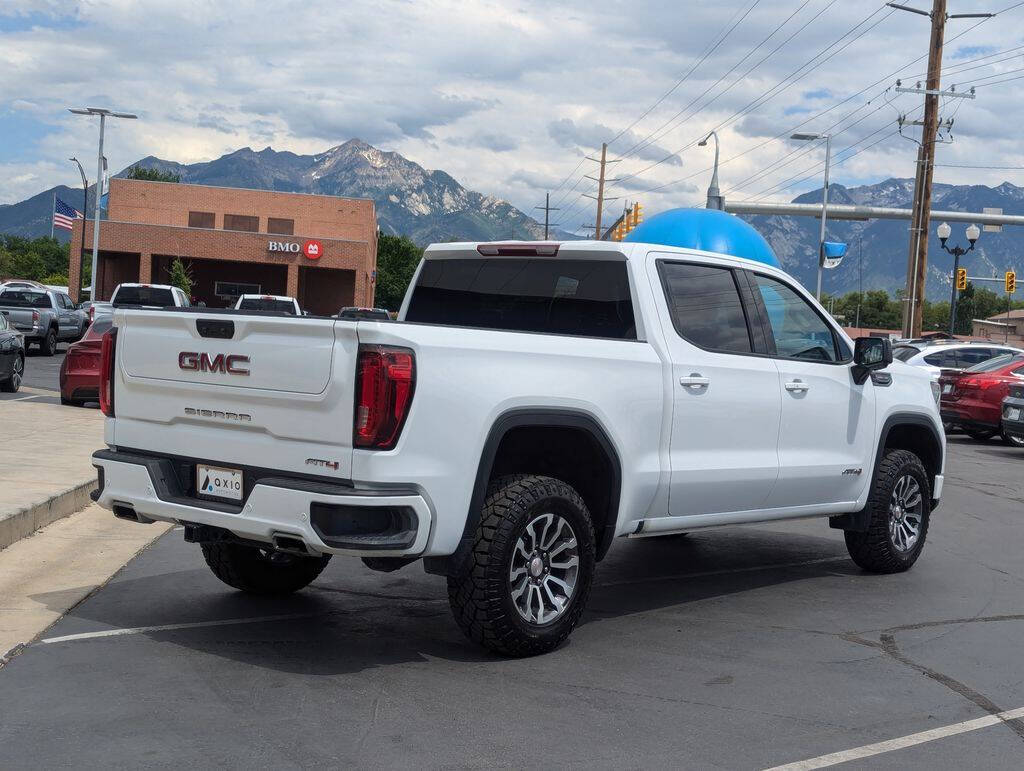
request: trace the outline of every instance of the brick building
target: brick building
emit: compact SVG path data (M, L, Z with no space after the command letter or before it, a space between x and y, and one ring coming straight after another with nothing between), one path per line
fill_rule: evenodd
M346 305L371 306L373 301L377 245L377 224L373 200L136 180L111 179L107 217L100 225L100 261L97 279L97 299L107 300L119 282L168 283L172 260L179 256L189 268L193 281L193 302L203 301L210 307L229 307L241 292L296 296L302 308L316 314L333 314ZM77 253L83 222L75 221L69 283L73 299L79 282ZM85 222L86 254L91 254L93 222Z

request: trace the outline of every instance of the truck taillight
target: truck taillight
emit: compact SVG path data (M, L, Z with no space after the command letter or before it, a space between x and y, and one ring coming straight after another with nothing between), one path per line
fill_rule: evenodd
M415 384L415 356L411 349L373 345L361 345L358 353L353 436L354 446L375 449L392 449L396 444L411 405Z
M33 325L34 325L38 323L40 319L40 315L38 311L33 309L32 313L32 317Z
M89 309L89 323L92 324L95 318L95 305L91 305Z
M101 341L99 401L102 413L108 417L115 417L114 402L114 374L117 328L112 326L103 336Z

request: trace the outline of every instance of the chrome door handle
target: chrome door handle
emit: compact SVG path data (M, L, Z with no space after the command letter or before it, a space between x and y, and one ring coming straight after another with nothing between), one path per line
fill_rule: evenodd
M809 385L798 379L785 383L785 388L787 391L800 393L809 391Z
M693 389L702 388L708 386L710 382L709 378L704 377L697 373L692 373L688 376L680 377L679 381L682 386Z

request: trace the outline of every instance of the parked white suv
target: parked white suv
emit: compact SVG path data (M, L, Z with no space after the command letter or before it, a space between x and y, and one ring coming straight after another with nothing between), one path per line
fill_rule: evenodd
M943 485L945 441L929 375L892 361L888 339L850 340L804 289L785 273L757 262L687 249L632 243L586 242L519 244L449 243L428 247L396 321L266 316L218 311L115 311L115 327L104 338L101 396L109 448L93 455L100 477L95 499L125 520L179 522L221 581L244 591L266 594L297 590L314 580L334 554L361 557L369 567L388 572L420 559L428 572L446 575L451 609L467 637L507 655L531 655L555 648L577 624L591 587L595 566L616 539L649 537L715 526L819 516L844 532L851 558L865 570L883 573L907 570L920 555Z
M934 377L938 377L943 369L952 369L963 370L1005 354L1024 352L1017 348L1003 344L984 342L956 342L937 341L922 343L902 343L895 346L892 352L895 358L907 364L921 368Z

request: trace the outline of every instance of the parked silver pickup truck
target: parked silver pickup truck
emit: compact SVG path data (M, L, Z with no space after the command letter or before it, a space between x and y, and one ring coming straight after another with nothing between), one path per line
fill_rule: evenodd
M0 313L7 317L10 327L24 334L26 350L31 343L37 344L44 355L52 356L56 351L58 342L63 341L73 342L79 340L88 328L88 318L86 313L78 309L68 295L53 290L21 287L11 288L0 288Z

